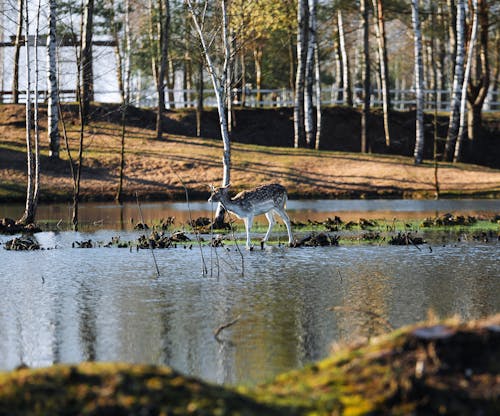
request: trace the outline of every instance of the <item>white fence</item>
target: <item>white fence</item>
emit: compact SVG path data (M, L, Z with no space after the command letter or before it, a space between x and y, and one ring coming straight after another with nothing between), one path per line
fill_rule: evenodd
M294 106L293 91L288 89L263 89L259 91L252 89L246 89L243 95L241 90L235 89L233 93L233 105L252 108L263 107L289 107ZM197 102L197 91L191 90L176 89L172 90L165 89L166 98L173 95L174 101L167 103L167 108L184 108L195 107ZM425 110L433 110L436 106L441 111L449 111L451 93L447 90L424 90ZM415 91L410 89L394 89L390 91L392 108L398 110L405 110L414 109L416 105ZM156 96L155 91L133 90L131 94L133 105L140 107L156 107ZM342 91L332 87L323 87L321 101L324 106L343 104ZM484 112L500 111L499 92L490 90L483 107ZM95 91L95 100L99 102L118 102L120 95L118 91ZM216 97L210 89L204 89L204 107L216 107ZM382 100L379 90L373 90L371 97L371 107L382 107ZM75 90L61 90L61 100L68 102L76 101ZM362 88L353 88L353 94L354 106L361 107L362 103ZM12 101L11 91L0 91L0 103L8 103ZM40 101L44 102L47 98L47 91L40 91ZM20 103L25 101L25 91L20 91Z

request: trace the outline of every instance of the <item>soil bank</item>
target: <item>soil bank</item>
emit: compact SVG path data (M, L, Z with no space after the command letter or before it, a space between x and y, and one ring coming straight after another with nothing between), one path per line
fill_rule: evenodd
M325 108L325 112L320 151L291 148L293 138L292 109L242 109L235 112L236 125L232 133L232 187L237 191L270 182L280 182L286 187L291 198L433 198L435 193L435 167L432 158L432 119L427 119L425 162L416 167L411 156L414 137L414 114L394 112L393 143L386 149L380 115L375 111L371 117L372 154L359 154L359 111L342 107ZM195 137L195 115L193 111L179 110L166 112L164 120L165 135L161 141L155 138L154 126L155 114L153 110L130 108L127 116L124 191L125 199L134 199L136 193L144 200L184 200L185 194L181 179L189 190L190 198L202 200L208 197L208 184L220 184L222 176L222 145L219 138L217 115L214 110L204 111L202 119L202 137ZM121 113L118 105L94 105L90 122L85 131L81 187L81 200L113 201L117 189L120 158ZM466 153L466 159L477 162L453 164L444 162L438 163L438 180L442 197L496 197L500 196L499 138L495 116L490 116L480 147ZM24 202L26 189L26 155L24 105L0 105L0 202ZM49 159L46 132L46 109L41 107L41 202L68 201L72 199L73 187L65 144L61 139L61 160ZM65 119L72 156L77 157L79 125L75 106L65 106ZM444 129L446 117L440 120L440 130Z

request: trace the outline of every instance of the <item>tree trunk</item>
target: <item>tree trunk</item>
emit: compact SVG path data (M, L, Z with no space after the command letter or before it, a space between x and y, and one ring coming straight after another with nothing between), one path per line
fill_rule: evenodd
M170 15L169 0L158 0L159 21L158 22L158 37L160 46L159 48L160 56L158 57L159 63L159 67L157 73L158 78L156 83L157 89L158 105L156 123L156 138L161 141L163 134L163 115L165 108L165 78L167 66L168 52L168 34L170 23Z
M454 80L455 76L455 71L456 65L458 41L457 36L457 12L459 5L457 5L455 0L447 0L447 4L449 15L448 35L449 37L449 66L450 70L449 77L450 80ZM451 95L453 95L453 88L451 91ZM461 2L464 0L459 0L457 1Z
M490 73L488 51L488 30L489 26L488 17L488 7L485 0L473 0L476 5L478 22L480 23L479 44L479 59L476 64L475 69L475 76L469 79L467 92L468 108L469 108L468 115L469 120L468 125L468 138L473 141L477 140L482 123L482 109L489 90L490 82ZM500 53L497 48L497 54Z
M344 104L351 107L353 106L353 102L352 85L350 73L349 60L347 51L345 43L345 37L344 33L342 13L340 9L339 9L337 14L338 18L338 23L340 46L342 59L343 73L343 96Z
M383 0L373 0L373 4L376 20L376 24L375 24L377 40L380 71L380 76L383 107L383 114L385 137L386 146L390 148L389 112L391 105L389 86L389 77L385 27L385 19L383 5Z
M477 36L478 14L477 0L472 0L473 4L473 21L471 33L468 48L467 60L466 65L462 88L462 93L460 107L460 116L459 129L455 145L453 162L457 162L461 160L461 150L466 128L466 113L467 87L471 71L474 52L474 48Z
M253 52L254 58L255 69L256 87L256 106L261 108L262 104L262 96L261 92L262 78L262 52L263 54L262 47L256 46Z
M220 79L216 74L214 65L206 43L205 38L196 14L191 0L186 0L193 19L194 25L198 34L207 65L207 69L211 78L217 103L219 117L219 121L223 143L223 173L222 186L226 186L230 184L231 155L230 138L227 121L225 103L226 103L225 90L226 81L225 79L227 71L223 70ZM221 6L222 10L224 49L225 53L224 60L224 70L228 64L230 57L228 54L229 49L228 44L228 28L227 5L227 0L221 0ZM215 217L214 222L219 224L223 222L224 210L219 202Z
M49 157L55 159L59 159L60 143L60 137L58 125L59 121L58 106L58 92L57 69L57 49L56 24L57 0L49 0L49 33L47 39L47 57L48 65L47 75L48 103L47 107L48 117L48 132L47 132L49 144Z
M16 35L15 42L13 64L12 96L12 102L16 104L19 103L19 63L21 43L22 41L21 39L23 31L24 13L24 0L18 0L18 18ZM26 40L25 38L27 48L27 37Z
M464 75L465 41L465 9L464 0L458 0L457 5L457 17L456 21L457 27L457 49L453 83L451 103L450 106L450 116L444 156L445 160L451 161L452 159L459 128L461 95Z
M423 111L424 101L424 88L422 52L422 40L421 27L419 13L419 0L412 0L412 21L414 32L414 39L415 79L416 101L416 136L414 154L414 160L415 164L420 164L423 160L424 138L424 115Z
M83 12L83 20L81 40L81 62L80 64L82 73L81 80L81 88L80 99L83 104L83 118L88 121L90 106L90 102L94 100L93 71L93 57L92 50L93 28L94 0L86 0Z
M336 93L333 98L334 104L342 102L343 98L342 86L343 84L342 60L341 55L339 34L338 25L337 25L334 36L334 49L335 71L335 85Z
M319 46L317 41L315 47L314 53L315 57L315 79L316 101L316 126L315 149L319 151L321 136L321 126L322 122L321 103L321 84L320 71L319 50Z
M307 0L298 0L298 12L297 17L298 21L297 36L297 65L295 85L294 112L294 148L303 147L305 144L304 105L305 90L304 92L307 52L307 31L308 23Z
M27 41L29 33L29 14L28 1L24 3L25 10L23 11L24 17L24 34L26 42L25 44L26 76L26 138L27 160L27 188L25 210L23 215L17 222L21 224L29 224L35 222L36 209L37 201L35 200L36 176L35 158L31 136L32 122L31 101L31 78L30 47Z
M307 44L306 65L304 99L304 122L306 146L312 148L314 147L315 132L313 96L313 89L315 78L315 69L314 65L315 57L315 50L317 45L316 34L317 29L316 6L317 0L308 0L308 29Z
M361 117L361 152L366 153L371 150L371 144L368 135L368 120L370 109L370 67L369 44L369 11L367 5L367 0L360 0L360 11L362 16L363 36L363 69L362 73L363 87L363 107Z
M196 125L197 137L201 137L201 120L203 111L204 91L204 76L203 72L204 66L201 58L198 65L198 92L197 96L196 115Z

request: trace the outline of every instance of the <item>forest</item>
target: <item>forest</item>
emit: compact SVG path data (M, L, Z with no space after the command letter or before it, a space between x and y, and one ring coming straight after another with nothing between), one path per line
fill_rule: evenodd
M434 115L434 160L462 161L464 149L480 149L485 130L484 113L494 114L499 110L498 87L500 60L500 2L489 0L391 1L251 0L198 1L192 0L85 0L81 2L48 0L5 0L0 7L1 103L26 103L26 139L28 159L28 200L36 200L40 133L38 104L47 107L47 135L50 159L60 159L61 139L68 141L62 106L69 102L77 103L80 122L80 147L72 152L66 145L77 197L86 127L92 118L91 103L97 100L103 83L122 115L121 172L124 166L127 111L133 107L150 107L156 110L156 139L165 138L165 111L189 107L196 110L197 135L201 130L201 114L207 106L217 106L223 149L223 184L230 183L231 137L236 109L251 107L287 107L293 109L293 147L321 149L325 109L333 105L355 108L360 113L359 144L362 153L370 152L374 149L368 122L371 113L380 110L383 120L385 147L389 152L395 140L394 110L410 110L415 117L414 162L419 165L424 159L424 114ZM446 119L446 129L438 131L438 116ZM496 146L490 132L489 148ZM24 219L33 219L28 208Z

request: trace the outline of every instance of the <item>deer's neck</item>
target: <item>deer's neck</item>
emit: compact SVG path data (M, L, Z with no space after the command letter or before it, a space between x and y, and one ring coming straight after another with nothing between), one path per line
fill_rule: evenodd
M226 210L233 212L235 214L240 217L246 217L248 214L246 210L244 208L239 202L239 201L232 200L228 195L224 195L220 200L220 201Z

